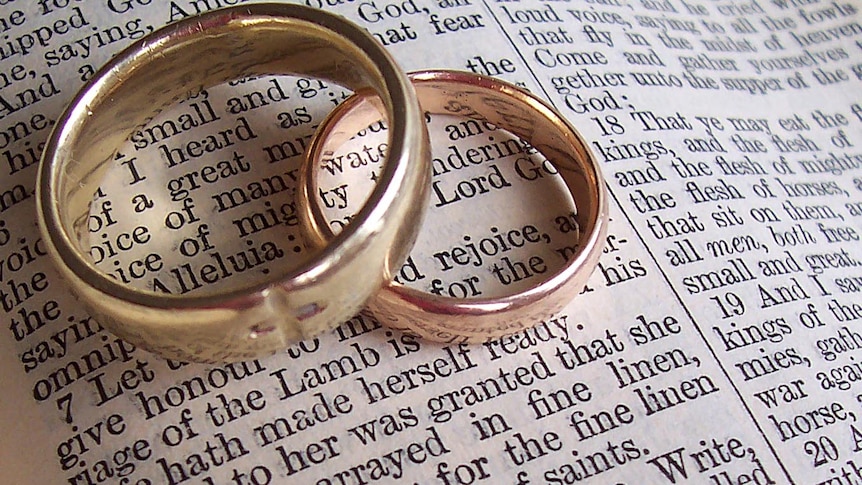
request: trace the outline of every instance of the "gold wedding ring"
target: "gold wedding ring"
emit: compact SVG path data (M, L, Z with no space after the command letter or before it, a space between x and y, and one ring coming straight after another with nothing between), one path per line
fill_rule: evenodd
M171 358L208 362L240 360L275 352L291 343L328 330L355 314L405 260L414 240L428 197L430 170L427 134L423 117L410 82L392 58L370 34L347 20L310 7L281 4L250 4L214 11L172 24L135 43L114 58L86 84L59 119L44 151L37 182L39 222L46 245L61 275L102 325L132 343ZM162 109L207 87L242 77L274 74L299 74L331 81L354 90L371 90L382 100L382 110L391 125L388 157L375 190L348 228L297 268L273 268L266 281L203 295L166 294L127 286L96 268L79 234L100 183L120 147L135 129L140 129Z
M455 299L410 288L394 282L382 289L369 303L369 308L384 325L401 329L431 340L446 342L481 342L517 332L534 325L558 312L581 291L596 266L606 238L608 219L607 193L597 161L573 126L553 108L528 92L503 81L466 72L434 70L410 74L423 109L431 113L442 113L488 122L526 141L550 161L560 174L575 202L580 235L576 250L561 269L539 284L523 292L498 298ZM310 231L309 242L323 247L336 237L315 197L321 163L353 135L379 119L379 99L371 92L361 91L335 109L322 124L310 148L300 184L306 209L304 227Z

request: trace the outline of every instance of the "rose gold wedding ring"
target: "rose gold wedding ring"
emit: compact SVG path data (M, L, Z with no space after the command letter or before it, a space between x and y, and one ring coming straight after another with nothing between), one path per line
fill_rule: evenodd
M598 261L606 236L608 220L607 194L597 161L573 126L553 108L530 93L506 82L466 72L433 70L414 73L410 75L423 109L431 113L444 113L486 122L507 131L533 146L554 165L571 193L576 208L579 231L576 250L561 269L537 285L519 293L498 298L457 299L410 288L394 282L384 288L369 303L369 308L384 325L404 330L434 341L451 342L481 342L523 330L560 311L582 290ZM379 98L366 90L357 93L334 110L321 126L309 150L301 186L306 209L304 225L309 232L309 242L323 247L336 237L315 197L322 160L331 155L349 138L379 119Z
M102 325L132 343L171 358L209 362L241 360L267 354L334 327L359 311L405 260L415 238L419 220L427 204L430 168L426 127L411 83L382 46L367 31L340 17L313 8L284 4L248 4L211 12L174 23L133 44L108 63L82 89L58 121L46 145L39 170L37 189L39 223L47 246L60 274ZM244 77L274 74L295 74L327 80L354 90L371 90L382 100L382 110L392 127L387 160L377 187L350 226L297 268L272 268L266 280L204 294L169 294L127 286L97 269L81 236L97 188L124 141L166 107L213 85Z

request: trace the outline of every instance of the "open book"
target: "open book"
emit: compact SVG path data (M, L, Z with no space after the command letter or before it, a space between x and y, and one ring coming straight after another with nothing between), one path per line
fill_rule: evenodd
M601 162L612 200L610 229L603 258L585 289L565 310L518 335L481 345L431 343L388 329L367 313L271 357L229 365L198 365L165 360L118 340L85 313L48 261L35 221L34 184L40 149L60 111L94 70L124 46L168 22L234 2L122 0L90 2L8 0L0 9L0 301L5 318L0 338L0 475L9 484L440 484L675 484L862 483L862 177L862 28L856 2L816 0L388 0L308 1L358 22L387 46L406 70L440 67L471 70L515 82L551 102L580 129ZM108 273L129 284L177 294L225 287L304 257L292 195L305 146L324 115L349 94L318 79L276 77L237 80L185 100L130 138L94 200L87 224L93 259ZM563 264L575 245L572 203L540 153L507 149L495 127L456 118L431 117L435 165L431 210L416 249L398 275L398 283L458 297L503 294L528 288ZM385 155L385 138L374 125L319 168L332 183L319 194L334 227L346 221Z

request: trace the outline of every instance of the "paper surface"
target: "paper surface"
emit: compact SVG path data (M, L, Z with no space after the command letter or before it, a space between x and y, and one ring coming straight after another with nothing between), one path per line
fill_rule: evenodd
M862 483L860 406L862 174L861 19L855 2L646 0L478 2L474 0L326 2L322 7L356 21L384 43L405 70L440 68L473 70L524 86L552 104L580 130L600 162L611 196L611 222L604 255L586 290L561 312L518 335L481 345L435 344L381 326L365 312L337 329L261 360L218 366L170 362L121 342L90 319L58 277L39 239L33 193L39 153L53 123L85 79L130 41L168 23L217 6L215 2L6 2L0 23L0 300L7 322L2 332L1 467L8 483L252 484L483 483ZM292 196L308 138L326 114L349 93L319 80L279 77L238 80L186 100L130 137L95 198L87 225L92 258L102 270L141 288L178 293L211 291L265 278L269 269L299 263L305 256ZM501 295L527 289L563 265L575 242L571 201L542 155L504 145L497 127L432 115L431 128L435 172L429 213L412 256L397 275L402 284L457 297ZM385 135L372 128L322 165L320 199L336 230L355 207L385 157ZM133 278L148 254L161 268Z

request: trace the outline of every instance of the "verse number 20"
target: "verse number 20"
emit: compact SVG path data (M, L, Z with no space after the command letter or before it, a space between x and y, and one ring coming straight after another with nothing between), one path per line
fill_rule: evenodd
M804 450L807 455L814 457L814 467L818 467L826 464L831 461L837 461L839 458L839 452L837 447L833 441L827 436L822 436L817 440L809 440L804 443Z

